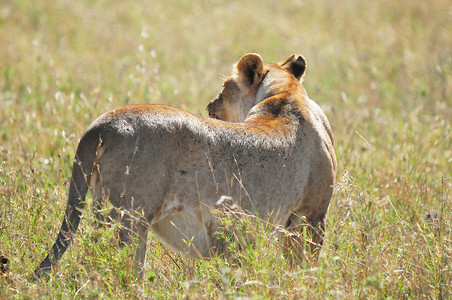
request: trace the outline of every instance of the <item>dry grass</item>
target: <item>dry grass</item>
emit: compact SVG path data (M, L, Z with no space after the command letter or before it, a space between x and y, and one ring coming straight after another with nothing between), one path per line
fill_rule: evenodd
M318 1L314 4L294 1L248 1L244 3L225 1L94 1L0 1L0 254L9 258L7 277L0 277L0 298L42 297L47 298L123 298L134 297L181 298L185 295L194 298L248 297L279 298L450 298L452 282L451 268L452 112L452 7L448 0L428 1ZM231 258L191 261L165 249L152 238L149 246L146 279L141 284L131 274L128 259L131 248L117 249L112 243L117 227L94 230L92 213L86 212L75 242L64 256L59 269L47 282L30 283L26 279L55 239L65 205L71 164L77 141L90 122L103 112L121 105L135 103L163 103L183 108L195 113L206 115L204 107L221 87L221 75L229 73L232 63L248 52L259 52L266 61L281 61L294 52L303 54L309 63L303 86L325 111L335 132L339 172L336 191L329 212L325 245L317 265L307 262L292 269L282 257L278 241L262 226L251 222L244 228L257 236L256 242L244 249L231 242Z

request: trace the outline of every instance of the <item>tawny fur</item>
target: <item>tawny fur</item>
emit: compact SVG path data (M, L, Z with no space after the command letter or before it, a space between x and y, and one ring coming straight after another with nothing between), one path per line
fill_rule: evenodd
M231 196L245 210L273 223L294 231L299 231L304 218L310 225L314 242L318 245L322 244L324 219L332 196L336 165L331 128L323 112L307 95L299 81L304 72L305 66L303 57L292 56L281 65L263 63L259 55L249 54L242 57L236 66L234 74L226 80L223 91L208 106L209 115L222 120L199 117L182 110L162 105L137 105L122 107L106 113L91 124L82 137L76 152L65 217L57 239L50 253L35 271L37 277L49 271L65 252L77 228L86 193L89 187L97 208L106 198L117 208L111 215L124 223L124 229L120 234L121 240L127 244L136 235L139 239L135 260L137 268L141 271L145 259L148 230L152 229L158 238L166 245L191 257L208 257L215 245L215 231L218 225L210 210L223 195ZM300 255L299 241L295 238L287 240L287 246Z

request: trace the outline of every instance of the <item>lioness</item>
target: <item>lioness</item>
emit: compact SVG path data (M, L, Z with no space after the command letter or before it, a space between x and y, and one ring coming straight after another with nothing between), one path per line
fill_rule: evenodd
M86 193L89 187L96 207L106 198L118 209L112 211L112 218L118 218L123 224L120 236L122 242L129 243L135 235L140 239L135 255L136 268L142 273L149 227L165 245L195 258L210 256L218 223L210 212L222 195L231 196L243 209L290 230L299 232L304 218L310 225L314 243L319 246L322 242L324 221L332 194L336 170L336 162L330 125L320 109L307 95L299 81L306 68L305 61L301 56L292 56L281 65L264 63L259 55L247 54L240 59L235 68L234 74L225 81L223 90L208 106L209 114L213 117L230 121L244 121L235 123L195 116L183 110L161 105L136 105L119 108L104 114L90 125L80 140L74 161L65 216L59 233L50 253L35 271L36 277L48 272L61 257L68 247L79 223ZM303 250L296 237L289 236L287 245L297 255Z

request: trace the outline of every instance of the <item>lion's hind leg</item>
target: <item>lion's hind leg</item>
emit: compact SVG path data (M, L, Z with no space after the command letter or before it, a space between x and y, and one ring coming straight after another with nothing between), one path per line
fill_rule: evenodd
M149 225L148 221L137 213L128 211L120 210L113 210L110 216L116 215L116 217L120 223L119 236L120 242L120 246L124 245L128 245L132 246L134 250L133 254L134 268L139 274L141 280L144 274L144 270L146 255L147 240L148 236L149 229Z

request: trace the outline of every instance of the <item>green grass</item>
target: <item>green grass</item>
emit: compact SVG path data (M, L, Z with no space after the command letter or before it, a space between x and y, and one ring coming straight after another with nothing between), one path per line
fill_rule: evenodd
M0 298L127 298L131 297L184 298L254 297L263 298L450 298L452 282L451 212L452 168L452 27L450 1L392 0L365 1L347 0L338 2L318 1L314 3L291 1L176 1L54 1L6 0L0 2L0 253L10 259L8 277L0 277ZM226 257L194 261L167 250L151 236L149 244L145 278L142 283L133 276L128 258L131 248L118 249L113 242L118 227L95 229L93 214L87 210L74 242L49 280L33 283L26 280L56 238L64 210L73 156L79 138L90 122L102 113L118 106L135 103L162 103L186 109L197 114L206 115L205 107L221 88L222 75L228 75L234 62L247 52L257 52L267 61L282 61L293 53L303 54L309 62L304 84L309 95L319 103L330 120L335 136L338 161L337 187L329 210L325 244L317 264L307 261L293 268L282 256L280 244L262 224L250 221L231 235ZM240 244L242 234L252 234L256 240L250 244Z

